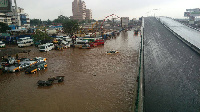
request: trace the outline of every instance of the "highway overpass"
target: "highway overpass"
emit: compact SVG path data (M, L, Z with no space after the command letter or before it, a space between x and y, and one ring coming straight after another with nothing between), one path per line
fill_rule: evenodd
M157 20L153 17L149 17L144 19L144 61L144 111L147 112L200 112L200 55L184 43L168 30Z

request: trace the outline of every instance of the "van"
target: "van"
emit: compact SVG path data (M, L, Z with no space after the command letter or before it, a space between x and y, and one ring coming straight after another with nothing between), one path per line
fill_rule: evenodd
M75 45L75 47L81 47L82 45L89 44L88 40L76 40Z
M53 43L46 43L48 46L50 50L54 49L54 47L55 47Z
M48 51L50 51L50 46L46 45L48 44L44 44L40 46L39 51L43 52Z
M21 47L30 46L34 44L33 39L32 39L29 37L26 37L18 39L17 44L18 42L18 47Z

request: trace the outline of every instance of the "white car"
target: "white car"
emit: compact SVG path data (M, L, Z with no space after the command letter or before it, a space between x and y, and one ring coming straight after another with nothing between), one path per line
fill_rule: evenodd
M30 67L30 63L23 63L19 65L19 69L22 70L26 69L26 68Z
M46 62L48 60L46 58L40 57L36 57L31 60L36 61L38 62L36 63L41 62Z
M0 47L3 48L5 47L5 43L1 41L0 42Z

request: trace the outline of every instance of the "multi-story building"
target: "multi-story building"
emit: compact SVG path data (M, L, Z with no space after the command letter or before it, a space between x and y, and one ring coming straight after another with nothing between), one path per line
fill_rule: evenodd
M72 10L73 16L71 16L72 19L79 20L79 21L87 19L92 19L92 11L90 9L86 9L86 6L84 1L80 0L74 0L72 3Z
M0 13L0 22L5 23L9 25L13 24L12 23L11 19L12 17L13 16L7 13Z
M91 20L92 18L92 10L90 9L86 9L86 18L87 20Z
M23 8L17 7L17 10L16 7L13 6L12 9L13 16L12 19L12 24L18 27L27 28L31 27L30 26L30 22L29 15L25 13L24 14L24 9Z
M0 13L0 22L2 22L7 24L12 28L20 28L18 27L25 28L29 28L30 26L30 22L29 15L25 13L24 14L24 9L19 7L17 7L16 0L15 1L15 6L12 6L10 11L8 11Z

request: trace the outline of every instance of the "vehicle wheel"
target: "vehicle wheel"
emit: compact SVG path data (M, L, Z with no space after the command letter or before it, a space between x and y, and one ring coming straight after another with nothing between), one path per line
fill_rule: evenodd
M36 72L35 70L34 75Z

